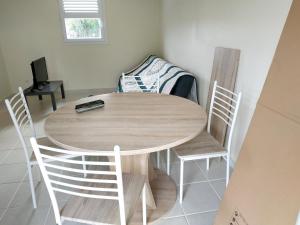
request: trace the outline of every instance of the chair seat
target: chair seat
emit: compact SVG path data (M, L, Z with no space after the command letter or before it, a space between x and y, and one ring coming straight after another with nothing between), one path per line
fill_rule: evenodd
M212 135L205 131L202 132L202 133L195 138L188 142L182 145L178 146L173 149L179 158L185 159L186 158L199 156L199 158L208 158L212 156L217 154L220 155L224 155L228 152L226 150Z
M120 217L119 204L118 200L110 200L89 198L85 198L81 197L73 196L67 202L63 208L61 214L62 219L67 220L73 221L81 223L94 224L120 224ZM126 215L127 223L129 223L130 218L133 214L136 206L140 199L141 193L143 189L145 182L145 176L128 174L123 174L123 187L125 207L125 211ZM103 175L93 175L93 179L105 179ZM113 184L106 184L105 188L106 187L117 187ZM106 193L102 195L112 195L112 193ZM94 183L93 186L98 185Z
M46 137L36 138L38 144L41 145L48 146L46 147L60 148L52 142ZM32 151L30 159L31 164L32 163L36 163L37 165L37 160L35 155L33 151ZM59 156L64 154L53 152L54 151L49 152L49 150L47 153L48 155L51 154L51 156ZM46 150L41 150L41 152L45 151Z

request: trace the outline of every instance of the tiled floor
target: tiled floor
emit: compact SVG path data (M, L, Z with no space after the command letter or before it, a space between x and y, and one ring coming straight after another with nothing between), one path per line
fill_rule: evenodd
M4 105L0 106L0 207L0 225L55 225L54 218L47 191L43 182L36 182L36 192L38 205L38 209L34 210L32 207L31 196L28 183L24 153L18 141L16 133ZM177 201L172 210L160 221L154 225L212 225L225 189L225 164L223 160L212 160L210 170L206 171L205 161L187 162L185 167L184 190L184 200L182 205ZM46 117L52 110L49 98L45 98L41 101L31 97L29 104L34 121L38 136L44 136L43 124ZM172 154L171 175L178 186L179 181L179 163L175 156ZM100 93L96 91L79 91L67 93L67 101L73 100L93 94ZM63 205L66 200L66 196L60 196L60 204ZM35 166L34 175L36 180L39 176L38 169ZM161 167L165 169L165 157L162 157ZM61 107L66 101L58 100L58 107ZM65 225L74 225L76 224L66 222Z

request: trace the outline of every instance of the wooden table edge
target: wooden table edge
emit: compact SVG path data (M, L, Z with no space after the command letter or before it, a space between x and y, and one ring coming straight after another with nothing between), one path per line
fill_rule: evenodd
M206 122L203 128L203 129L190 136L176 141L169 144L163 145L156 147L147 148L143 149L131 150L122 151L122 146L120 146L121 152L120 152L122 156L129 156L134 155L147 154L161 151L179 146L193 139L203 132L204 129L207 123ZM84 149L71 146L61 143L52 138L45 130L45 134L51 142L60 147L66 150L79 152L89 152L104 151L99 148L99 150L91 149ZM113 151L113 147L112 145L111 151Z

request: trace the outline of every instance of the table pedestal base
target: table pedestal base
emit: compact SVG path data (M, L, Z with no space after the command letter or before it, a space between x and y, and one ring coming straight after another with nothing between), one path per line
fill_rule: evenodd
M177 194L175 182L165 173L158 169L154 169L155 177L157 177L150 181L150 185L152 190L152 192L156 205L156 209L147 208L147 223L152 224L156 221L160 219L170 211L173 207L176 201ZM129 222L130 225L142 225L142 205L139 205L134 215Z

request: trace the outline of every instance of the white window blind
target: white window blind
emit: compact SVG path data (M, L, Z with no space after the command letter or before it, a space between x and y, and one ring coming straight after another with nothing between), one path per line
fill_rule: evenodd
M64 13L67 14L75 14L73 13L80 14L99 14L99 4L98 0L62 0L63 8Z
M68 41L104 41L105 27L103 15L103 0L60 0L60 8L64 32L65 40Z

